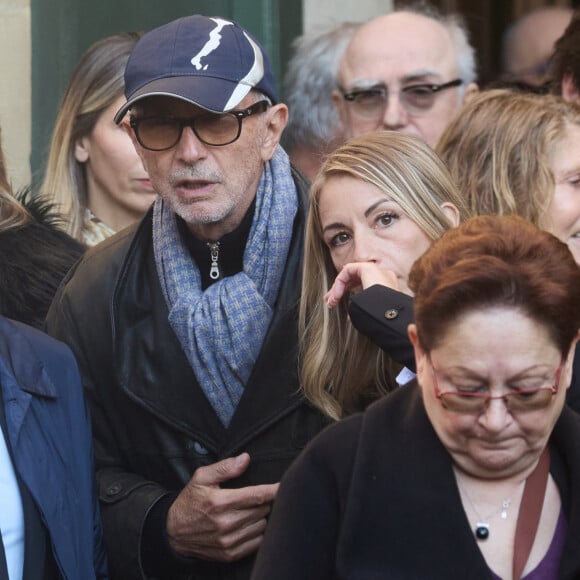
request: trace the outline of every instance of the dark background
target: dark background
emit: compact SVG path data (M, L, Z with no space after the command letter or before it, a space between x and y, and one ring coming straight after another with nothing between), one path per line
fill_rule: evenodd
M580 6L580 0L571 1L565 0L432 0L430 1L444 11L457 12L463 14L466 19L471 35L471 40L476 49L480 84L484 85L496 79L501 69L501 40L504 32L514 20L526 13L540 7L553 6L576 7ZM403 3L395 0L395 6Z

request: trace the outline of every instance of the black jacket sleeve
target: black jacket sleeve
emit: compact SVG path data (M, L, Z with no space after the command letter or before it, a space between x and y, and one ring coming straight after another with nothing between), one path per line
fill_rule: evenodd
M352 297L349 307L349 315L355 328L375 343L392 358L414 372L415 368L415 362L413 349L407 333L407 326L414 322L413 305L412 297L384 286L377 284Z
M576 412L580 413L580 342L576 348L576 349L573 367L573 374L569 389L568 388L566 399L568 405Z

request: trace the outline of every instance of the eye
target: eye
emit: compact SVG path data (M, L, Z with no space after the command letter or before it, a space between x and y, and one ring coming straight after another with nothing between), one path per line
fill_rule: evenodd
M429 85L422 84L424 85L414 85L408 86L403 89L403 93L408 103L409 103L417 107L428 107L433 103L435 96Z
M175 119L167 117L150 117L148 118L140 119L139 122L140 126L149 130L154 130L158 128L166 128L164 127L179 125L179 121Z
M409 95L416 97L426 97L432 94L432 90L430 89L428 85L413 85L404 88L405 92Z
M373 103L384 99L384 91L377 89L371 90L358 92L355 96L355 100L358 104Z
M473 394L481 393L486 391L487 387L483 385L454 385L456 390L457 390L459 395L469 396Z
M399 217L393 213L388 212L379 215L376 219L376 227L385 228L391 226L395 221Z
M337 247L341 246L345 244L350 240L350 235L345 232L340 232L328 240L327 244L330 248Z

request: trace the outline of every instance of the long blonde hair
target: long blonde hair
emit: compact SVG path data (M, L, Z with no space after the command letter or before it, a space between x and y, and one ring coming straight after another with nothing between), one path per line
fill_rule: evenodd
M564 101L561 97L514 92L502 88L483 92L470 99L443 132L435 149L447 166L472 213L476 215L504 215L517 214L538 226L552 200L555 187L551 156L558 143L565 138L567 124L580 125L580 105Z
M124 93L124 69L129 56L141 33L127 32L101 39L92 45L83 56L74 71L61 103L52 138L44 180L40 189L56 203L58 209L66 221L68 233L80 240L84 213L87 203L87 187L84 166L75 159L75 145L79 139L91 133L101 114Z
M431 240L438 239L451 225L441 205L446 202L456 205L462 220L469 217L467 208L444 166L432 150L417 138L390 131L380 131L349 140L328 156L312 186L309 215L306 228L304 269L299 318L299 335L301 339L301 377L302 387L307 398L330 417L337 419L356 410L362 400L375 398L391 390L394 386L388 375L388 360L382 351L353 328L347 318L347 297L336 308L329 310L323 303L323 296L332 284L337 273L322 235L319 205L321 191L330 177L347 175L374 185L397 204L425 233Z
M13 197L12 191L8 177L6 164L0 137L0 233L20 227L31 221L31 217L27 210Z

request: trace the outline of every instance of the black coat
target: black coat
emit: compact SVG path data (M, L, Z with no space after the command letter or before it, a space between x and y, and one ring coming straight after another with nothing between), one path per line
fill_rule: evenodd
M349 313L352 323L356 329L375 343L393 359L415 372L415 362L413 348L407 333L408 325L414 322L413 305L413 298L405 294L378 284L372 286L360 293L352 296L349 306Z
M303 191L287 263L270 329L230 426L224 428L200 388L178 340L170 326L166 304L158 280L153 253L151 211L136 229L120 233L90 250L69 277L56 298L47 320L49 332L69 344L77 356L92 412L99 493L112 579L125 580L143 577L144 570L161 578L248 579L253 557L231 564L178 559L169 552L164 534L165 520L155 522L151 515L158 501L170 500L185 486L197 468L246 451L251 455L250 468L238 479L227 483L233 487L276 482L306 443L323 427L323 417L304 402L299 390L297 356L297 311L301 280L305 195ZM142 552L141 535L145 524L148 535L156 527L155 557Z
M350 417L330 427L314 441L288 471L280 487L263 544L251 580L417 580L481 580L492 577L464 512L452 467L451 457L439 440L426 415L418 386L413 382L371 406L365 413ZM578 580L580 573L580 417L565 407L550 438L551 472L559 488L568 528L558 576L559 580Z

